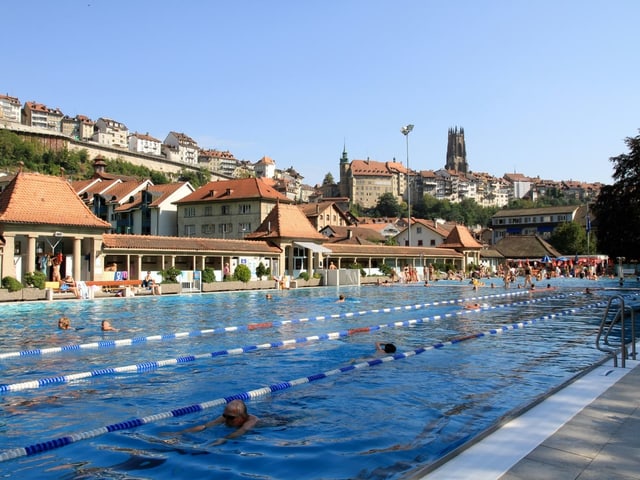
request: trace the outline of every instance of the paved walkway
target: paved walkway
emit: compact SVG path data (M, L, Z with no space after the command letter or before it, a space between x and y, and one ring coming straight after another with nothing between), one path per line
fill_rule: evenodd
M640 480L640 367L640 361L627 360L625 369L613 367L612 361L599 367L463 452L439 468L420 478L443 480L547 480Z

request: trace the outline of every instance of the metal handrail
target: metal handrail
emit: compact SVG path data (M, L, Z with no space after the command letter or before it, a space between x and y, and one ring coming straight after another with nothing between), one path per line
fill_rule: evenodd
M619 350L621 354L621 367L625 368L626 364L626 360L629 356L625 334L626 333L625 322L627 309L630 313L631 324L630 328L631 358L636 360L635 310L634 307L625 305L624 298L621 294L610 297L604 312L596 338L596 349L612 354L614 361L614 367L617 367L617 354ZM619 322L620 326L620 342L610 342L609 338L614 328ZM617 301L619 306L613 318L609 323L608 319L612 304Z

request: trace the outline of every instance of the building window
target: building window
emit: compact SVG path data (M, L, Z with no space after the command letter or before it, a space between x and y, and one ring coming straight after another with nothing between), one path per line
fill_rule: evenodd
M247 214L251 213L251 205L249 204L244 204L239 206L239 213L243 214Z
M201 226L201 230L202 234L210 234L214 233L214 225L210 224L204 224Z
M229 223L218 224L218 233L221 234L228 234L232 232L232 225L233 224Z
M196 232L196 226L194 225L185 225L184 228L184 236L189 237L194 237Z
M243 234L251 233L250 232L252 231L251 227L251 223L240 223L239 226L239 231L244 233Z
M196 211L195 207L186 207L184 210L184 217L186 218L191 217L195 217L196 215Z
M436 241L435 239L431 239L430 242L430 246L436 246Z
M207 216L212 216L213 214L213 207L209 205L204 207L204 215Z
M230 215L231 213L230 209L231 210L229 205L222 205L221 208L221 214L224 215Z
M422 227L416 227L416 233L418 234L422 234Z

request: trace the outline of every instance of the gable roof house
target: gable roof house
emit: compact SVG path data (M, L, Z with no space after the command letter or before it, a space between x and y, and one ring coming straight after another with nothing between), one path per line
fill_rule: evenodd
M162 153L166 156L168 160L189 164L196 165L198 164L199 149L197 142L190 137L183 133L175 132L172 131L168 134L163 143L162 148Z
M21 103L18 98L0 94L0 123L5 124L5 126L7 122L16 123L21 123Z
M293 202L277 191L269 183L258 178L240 179L210 182L176 202L177 208L177 221L178 235L188 237L223 238L242 239L254 230L265 218L278 202L286 204Z
M160 185L147 184L145 188L130 196L128 200L115 207L114 212L118 224L129 225L124 233L143 235L168 236L177 237L177 206L175 202L192 193L194 189L187 181Z
M98 177L88 184L84 181L72 184L77 190L78 195L92 208L95 215L102 219L111 222L113 233L135 233L133 218L126 209L118 211L118 207L124 204L133 202L134 195L154 184L148 179L142 180L117 178L113 179L105 179ZM138 233L142 232L142 226L138 225Z
M129 150L134 152L151 155L160 156L162 153L162 143L160 140L153 137L147 133L143 134L136 132L128 136L128 146Z
M443 243L438 246L438 248L443 248L452 249L460 253L464 256L464 270L469 264L480 265L480 253L483 247L472 235L466 227L462 225L455 225Z
M395 236L398 244L408 246L408 238L409 227L411 230L411 238L413 246L425 246L436 247L442 244L449 235L451 231L443 227L442 223L436 220L431 220L417 219L413 218L411 226L404 229Z
M128 128L123 123L104 117L100 117L95 123L92 140L102 145L123 149L128 149Z
M322 201L315 203L308 203L297 205L301 210L318 231L319 231L328 226L346 226L352 224L342 210L337 206L335 202L329 201Z
M393 162L386 162L372 161L368 159L366 160L353 160L346 171L346 178L341 178L341 182L346 182L347 186L347 193L353 203L358 204L364 208L372 208L377 204L379 197L386 193L391 193L401 202L406 190L406 169L400 164Z
M26 102L23 107L21 113L21 122L23 125L61 132L61 122L64 116L63 112L58 108L50 108L43 104L41 104L31 101L33 102Z
M55 255L62 258L61 274L72 274L76 280L89 279L95 269L90 266L100 258L102 235L110 230L111 225L95 216L89 208L78 196L70 184L62 178L32 173L19 172L0 194L0 235L5 245L2 253L0 277L11 276L21 280L25 273L41 270L50 280L52 271L46 260Z
M254 232L247 235L246 239L264 240L279 246L282 252L279 262L291 274L295 277L303 270L311 273L315 270L323 267L323 254L331 253L330 249L322 245L325 237L319 233L299 208L292 204L278 202L273 208Z

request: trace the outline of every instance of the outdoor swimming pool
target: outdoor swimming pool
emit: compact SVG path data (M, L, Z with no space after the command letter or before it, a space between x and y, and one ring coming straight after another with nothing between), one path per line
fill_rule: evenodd
M551 280L554 289L530 293L523 290L482 287L476 292L465 282L439 282L433 286L409 285L317 288L270 292L274 299L266 300L265 291L76 301L39 302L3 305L0 322L2 403L0 475L10 478L140 478L389 479L406 477L416 467L430 464L484 431L510 412L523 407L604 357L593 345L604 301L616 290L596 290L595 295L584 295L584 287L616 287L616 281ZM220 414L226 398L244 395L250 412L261 418L257 427L246 435L216 446L210 444L230 431L223 425L188 435L177 432L205 422ZM399 347L394 357L375 353L375 341L391 341ZM79 330L57 331L57 317L67 315ZM101 320L109 320L120 332L100 332ZM482 304L478 311L461 308L467 302ZM347 302L337 303L338 292L347 295Z

